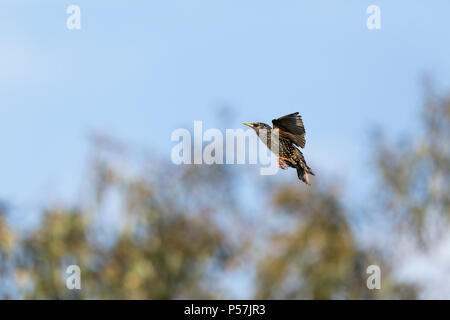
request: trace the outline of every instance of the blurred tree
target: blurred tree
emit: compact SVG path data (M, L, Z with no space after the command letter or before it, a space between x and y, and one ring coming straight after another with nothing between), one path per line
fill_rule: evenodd
M374 154L375 164L378 179L376 212L392 223L396 233L402 237L407 237L407 242L415 242L418 247L424 249L441 240L442 235L448 234L450 218L450 96L438 96L431 87L427 85L426 100L421 116L421 127L417 125L417 137L405 139L396 143L390 143L382 136L377 136L377 147Z
M10 298L10 293L8 289L9 283L10 277L11 279L13 266L11 257L14 253L13 252L15 245L16 237L12 229L9 225L6 218L8 208L7 204L0 201L0 297Z
M210 268L223 268L235 250L212 219L221 210L232 210L232 201L223 190L229 185L221 167L192 167L186 170L171 168L160 165L149 172L142 172L137 175L127 174L125 168L114 161L116 156L106 155L113 149L114 143L103 140L93 159L91 172L93 181L91 201L83 207L69 209L57 207L44 211L42 224L30 234L24 237L19 249L15 272L16 278L27 279L20 282L25 298L50 299L77 298L129 299L217 298L221 291L210 290L208 274ZM114 197L125 215L121 217L122 224L117 234L108 241L99 241L99 236L107 231L102 225L105 221L97 218ZM71 264L80 265L82 276L82 290L68 290L64 282L66 267Z
M390 267L375 250L359 248L348 224L345 210L339 200L339 195L336 188L327 187L303 189L295 185L279 186L273 200L273 204L278 212L288 215L290 230L282 230L273 234L266 255L262 257L259 269L257 285L257 297L264 299L356 299L391 298L415 298L415 288L396 283L390 276ZM366 272L368 266L373 264L378 265L383 271L382 276L383 284L380 290L369 290L365 282L369 276Z

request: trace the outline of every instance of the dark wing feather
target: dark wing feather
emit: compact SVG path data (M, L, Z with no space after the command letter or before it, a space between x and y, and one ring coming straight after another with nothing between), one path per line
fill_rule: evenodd
M273 125L275 130L278 128L279 134L281 138L285 138L290 140L296 145L304 149L306 143L305 136L305 131L302 119L298 112L296 112L291 114L272 120Z

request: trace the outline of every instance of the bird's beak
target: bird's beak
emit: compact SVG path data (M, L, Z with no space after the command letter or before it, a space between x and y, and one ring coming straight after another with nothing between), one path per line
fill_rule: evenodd
M252 124L248 123L242 123L245 125L253 128L254 126Z

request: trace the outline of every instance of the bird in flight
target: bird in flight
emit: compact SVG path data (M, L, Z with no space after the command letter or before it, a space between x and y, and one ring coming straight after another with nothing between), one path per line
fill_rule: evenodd
M289 167L296 168L298 177L302 181L310 186L309 174L315 175L307 164L301 151L296 146L304 148L306 143L305 136L305 131L302 119L298 112L296 112L291 114L272 120L273 128L266 124L258 122L254 123L242 123L255 130L256 133L263 142L274 154L278 156L278 164L281 169L286 169Z

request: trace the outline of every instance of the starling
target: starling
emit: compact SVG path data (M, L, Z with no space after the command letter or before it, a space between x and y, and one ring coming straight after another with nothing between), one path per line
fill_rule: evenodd
M272 120L273 128L266 124L258 122L254 123L245 123L243 124L252 127L259 137L273 153L278 156L279 166L282 170L288 167L296 168L298 177L300 180L309 185L310 183L308 174L315 175L306 163L302 153L296 146L304 148L306 143L305 136L305 131L301 116L296 112L291 114Z

